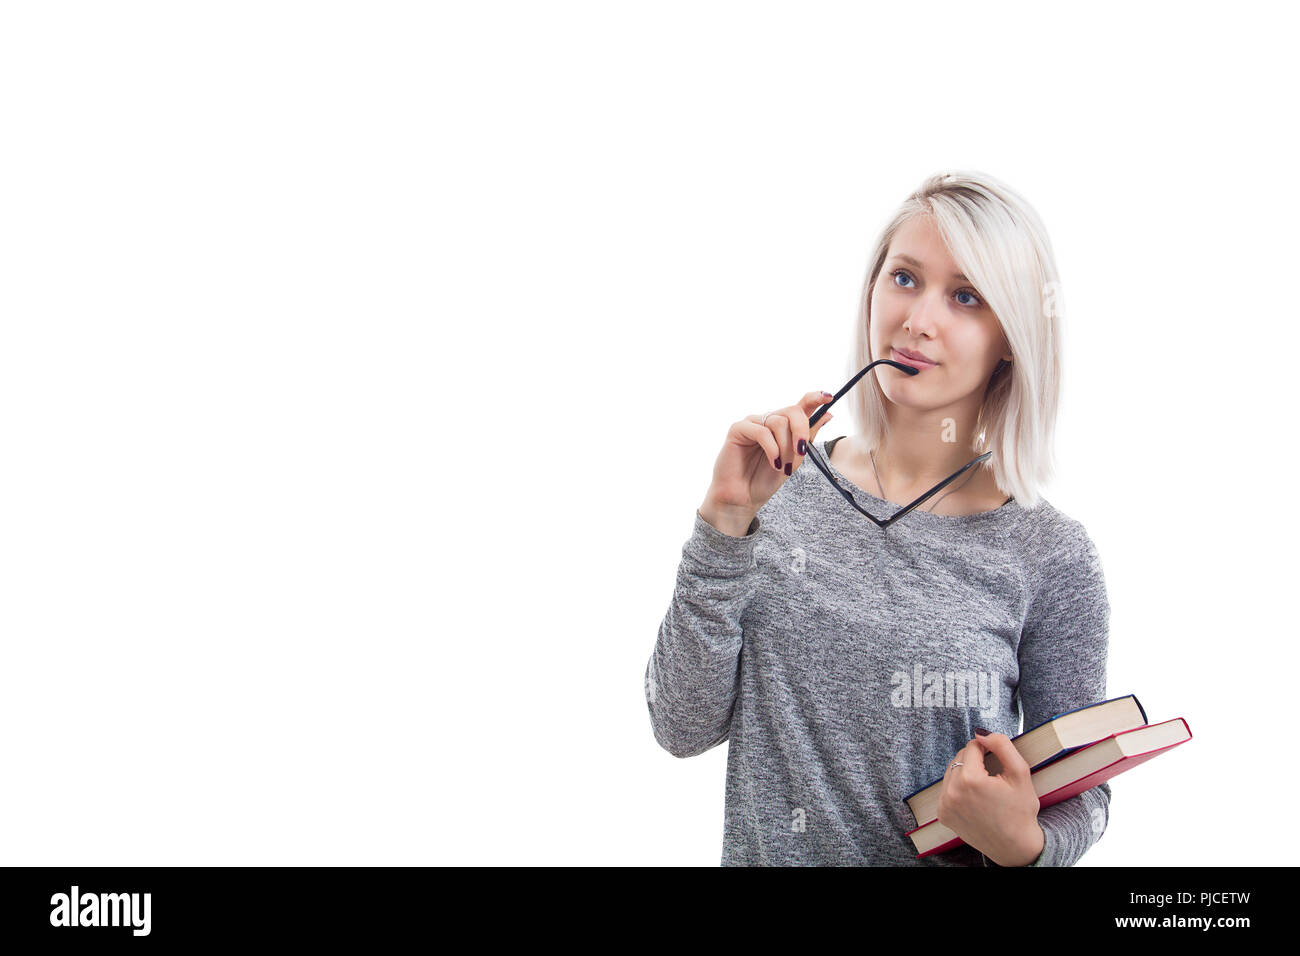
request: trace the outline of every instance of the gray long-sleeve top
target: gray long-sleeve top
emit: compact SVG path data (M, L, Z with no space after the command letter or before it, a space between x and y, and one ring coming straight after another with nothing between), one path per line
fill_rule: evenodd
M917 825L903 797L938 778L978 727L1013 736L1059 714L1106 699L1106 665L1110 608L1098 552L1082 525L1044 501L1031 510L1012 500L992 512L948 517L917 509L883 531L851 508L807 459L763 507L744 538L723 534L697 514L678 569L675 588L645 673L645 692L655 740L679 758L696 755L728 740L722 865L986 865L984 855L967 845L919 859L907 833ZM1072 866L1108 824L1111 790L1108 782L1038 812L1046 843L1034 866ZM831 471L865 508L883 519L898 508L851 483L831 464Z

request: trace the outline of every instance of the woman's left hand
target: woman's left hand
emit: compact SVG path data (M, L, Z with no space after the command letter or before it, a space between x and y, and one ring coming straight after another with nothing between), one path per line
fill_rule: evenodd
M1001 866L1023 866L1034 862L1043 850L1045 836L1037 821L1039 802L1030 775L1030 767L1004 733L974 737L953 759L964 766L949 768L945 774L938 809L938 822L954 831L965 842ZM985 751L994 753L1003 767L999 775L989 775L984 764Z

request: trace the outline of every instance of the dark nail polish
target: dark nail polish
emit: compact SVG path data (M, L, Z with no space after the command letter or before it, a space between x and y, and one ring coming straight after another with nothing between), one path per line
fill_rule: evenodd
M800 455L806 455L806 443L804 439L799 439L797 450Z
M790 476L792 473L792 467L791 463L787 462L784 467L784 471L787 476Z
M991 732L981 727L976 727L975 732L977 736L987 736Z
M775 461L775 466L777 470L781 470L781 460L779 456Z

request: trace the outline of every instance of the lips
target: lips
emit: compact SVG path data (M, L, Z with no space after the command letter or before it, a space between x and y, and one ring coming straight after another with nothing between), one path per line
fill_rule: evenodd
M907 350L892 348L893 355L895 360L920 368L928 368L939 364L921 354Z

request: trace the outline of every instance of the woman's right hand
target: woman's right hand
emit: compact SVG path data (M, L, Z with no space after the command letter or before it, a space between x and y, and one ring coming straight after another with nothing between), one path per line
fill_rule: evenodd
M699 510L701 517L718 530L734 536L744 536L757 513L802 463L806 453L800 451L800 442L811 443L822 428L833 416L827 413L810 430L809 419L816 409L831 399L833 395L819 390L807 393L798 403L763 415L752 415L732 424L714 467L712 483Z

